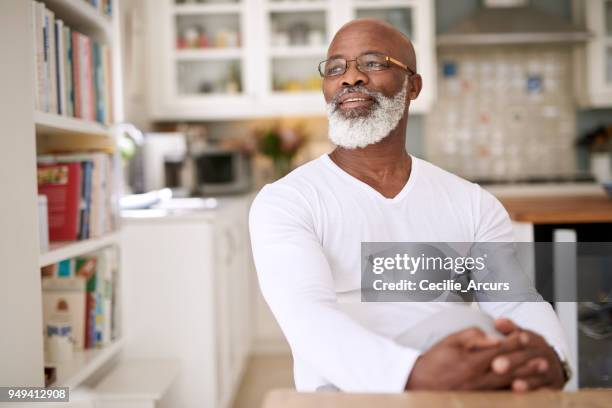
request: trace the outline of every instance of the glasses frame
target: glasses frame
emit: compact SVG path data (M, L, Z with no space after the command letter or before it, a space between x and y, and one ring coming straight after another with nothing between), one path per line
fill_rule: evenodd
M375 55L384 57L385 61L403 69L411 75L416 75L417 73L404 64L398 60L390 56L379 53L369 52L360 55L354 59L334 58L330 58L319 62L318 67L318 71L321 77L325 79L330 78L339 77L345 74L348 70L349 62L356 61L363 56L368 55ZM334 60L335 59L343 59L346 61L344 70L341 74L326 76L321 70L322 64L330 60ZM391 65L383 69L379 70L365 71L365 72L360 69L359 64L357 64L356 67L359 71L367 75L372 72L383 71L391 67Z

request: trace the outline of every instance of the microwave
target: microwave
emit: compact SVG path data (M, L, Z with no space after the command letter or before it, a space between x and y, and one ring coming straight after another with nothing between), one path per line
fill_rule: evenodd
M207 147L206 149L192 156L195 176L195 192L200 195L204 196L234 194L244 193L250 191L252 184L252 170L250 157L239 150L216 147Z

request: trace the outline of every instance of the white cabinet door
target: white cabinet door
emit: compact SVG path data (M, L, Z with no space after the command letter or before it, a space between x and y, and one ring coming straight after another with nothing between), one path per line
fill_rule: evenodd
M147 219L123 221L122 246L122 286L122 312L124 335L123 358L179 358L182 372L169 389L160 407L199 407L218 406L217 377L215 367L215 321L214 294L216 290L214 278L213 249L213 232L210 223L190 220Z
M574 0L574 7L577 23L586 25L587 29L594 35L588 41L586 47L577 50L575 61L577 74L575 83L580 105L585 107L602 108L612 106L612 0Z
M434 2L427 0L383 0L379 1L365 0L349 0L350 12L350 18L374 18L387 21L411 39L417 56L417 72L422 76L424 86L418 98L410 104L410 113L424 113L428 112L435 98L436 86L435 49L434 39L435 31Z
M228 0L223 2L197 3L180 0L163 0L156 2L155 7L149 7L149 20L150 64L152 93L151 116L158 119L171 118L177 119L204 118L214 119L239 117L252 106L256 78L252 77L248 66L253 64L248 51L254 47L252 32L253 19L248 17L247 8L249 0Z

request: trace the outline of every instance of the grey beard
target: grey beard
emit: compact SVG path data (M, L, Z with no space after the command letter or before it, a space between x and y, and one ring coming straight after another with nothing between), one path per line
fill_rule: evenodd
M362 148L377 143L386 137L396 127L403 116L406 106L406 99L408 83L407 76L401 89L395 96L387 97L382 93L370 91L361 86L346 89L327 104L327 114L329 122L329 138L335 144L346 149ZM350 92L357 92L366 94L374 99L374 103L369 114L360 116L358 109L345 116L338 106L338 98Z

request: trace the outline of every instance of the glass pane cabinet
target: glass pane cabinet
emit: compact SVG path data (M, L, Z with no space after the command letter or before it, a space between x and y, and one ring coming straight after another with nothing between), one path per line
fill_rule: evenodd
M579 80L575 82L578 101L582 107L593 108L607 108L612 107L612 0L597 0L581 1L575 0L574 4L575 8L575 23L584 24L592 36L587 42L586 46L576 50L575 64Z
M427 111L435 94L435 62L433 3L429 0L161 0L149 8L149 76L152 96L151 117L157 120L216 120L288 115L325 115L325 103L321 92L322 80L317 70L318 63L326 58L327 48L335 32L344 24L353 18L370 17L386 20L413 39L419 62L419 71L427 85L417 100L411 106L412 112L421 113Z
M179 95L231 95L240 94L243 88L242 71L242 30L241 23L242 5L238 0L216 1L198 1L176 0L174 8L174 53L176 69L176 88Z
M328 1L324 0L305 1L301 0L268 0L264 24L268 26L268 59L269 73L265 93L278 96L284 94L320 94L321 80L316 68L318 63L325 58L327 45L329 41L330 32L329 25Z
M612 0L607 0L605 4L605 31L606 53L605 61L606 77L606 81L608 86L612 87Z

